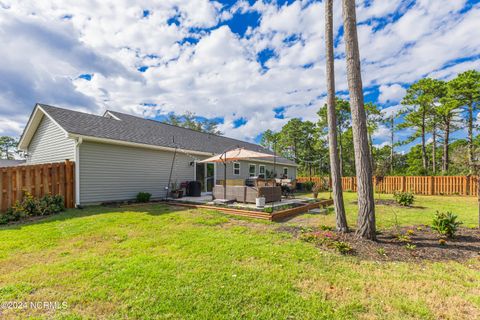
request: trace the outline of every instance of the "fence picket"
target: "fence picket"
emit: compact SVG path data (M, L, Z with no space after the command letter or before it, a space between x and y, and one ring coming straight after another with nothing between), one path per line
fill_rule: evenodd
M388 176L383 178L373 177L375 191L379 193L410 192L415 194L432 195L452 195L477 196L478 188L478 176ZM356 177L342 177L342 187L344 191L348 191L357 192L357 184ZM316 183L322 183L323 179L329 179L325 177L312 177L311 180ZM296 181L301 182L310 181L310 177L298 177Z
M25 190L37 197L41 197L47 194L61 194L64 198L66 208L73 208L75 202L74 195L74 163L67 161L64 163L60 163L20 166L14 167L0 168L0 212L3 212L13 205L16 200L22 200Z
M1 167L0 170L0 211L2 211L6 210L6 208L4 209L5 202L4 199L4 183L3 185L4 177L4 171Z

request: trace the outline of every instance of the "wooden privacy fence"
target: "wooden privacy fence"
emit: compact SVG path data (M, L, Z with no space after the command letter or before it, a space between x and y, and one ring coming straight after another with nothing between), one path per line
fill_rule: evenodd
M373 177L373 183L375 188L375 192L384 193L407 192L411 192L415 194L432 195L452 195L477 196L478 188L478 176L387 176L385 177ZM356 177L342 177L342 187L344 191L357 191L357 184ZM297 182L305 182L310 181L322 184L328 180L331 187L331 182L329 177L298 177Z
M41 197L48 194L54 195L58 194L63 196L65 200L65 206L68 208L73 208L75 203L74 194L75 190L74 173L74 162L66 161L62 163L54 163L0 168L0 211L4 212L18 200L22 200L25 191L30 193L36 197Z

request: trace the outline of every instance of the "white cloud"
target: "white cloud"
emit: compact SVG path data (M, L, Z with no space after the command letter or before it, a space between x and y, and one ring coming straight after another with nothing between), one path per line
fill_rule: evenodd
M394 84L390 85L381 85L379 89L380 90L380 94L378 100L381 103L395 103L401 101L401 100L404 96L406 92L406 88L405 90L401 85L397 84Z
M400 105L395 105L387 107L382 109L382 113L387 117L391 117L393 114L398 120L398 115L400 111L404 108L404 106L399 104Z
M252 140L265 129L279 129L289 118L300 117L315 121L317 108L324 103L325 87L324 4L319 2L297 1L280 7L274 2L257 1L251 5L246 1L241 1L224 11L219 3L205 0L166 0L162 1L134 0L73 2L59 1L23 1L3 0L0 10L1 63L0 70L0 117L10 119L0 123L3 134L19 134L35 102L43 102L98 113L107 108L148 116L191 110L204 117L224 117L224 124L220 127L229 136ZM401 84L407 84L425 75L446 78L470 68L478 68L480 59L456 63L454 59L480 55L480 37L475 36L480 26L480 4L465 13L459 13L465 1L419 1L410 8L402 0L361 2L358 6L359 34L364 89L380 88L379 103L397 104L405 92ZM261 14L260 26L250 29L243 38L235 34L226 26L216 26L220 22L228 21L237 14L253 11ZM340 37L336 50L336 86L339 91L347 90L343 41ZM275 57L266 62L267 71L256 61L258 53L267 48L274 50ZM341 6L336 3L334 13L335 35L341 26ZM273 109L280 106L286 107L284 119L275 119ZM249 121L243 126L235 129L232 122L241 116ZM77 77L82 73L94 74L90 82ZM143 74L136 70L141 66L149 67ZM167 23L173 16L180 23ZM397 110L398 106L391 106L384 111ZM393 14L399 12L401 17L395 21ZM151 108L141 103L157 104ZM144 10L148 10L148 17L143 17ZM187 37L198 41L184 41Z

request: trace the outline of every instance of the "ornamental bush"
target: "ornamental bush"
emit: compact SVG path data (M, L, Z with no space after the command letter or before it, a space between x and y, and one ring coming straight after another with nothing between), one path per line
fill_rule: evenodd
M146 192L139 192L136 197L137 202L144 203L149 202L152 195L150 193Z
M400 193L396 193L395 192L394 197L397 203L403 206L410 206L414 203L415 199L413 194L409 192L402 192Z
M463 222L457 221L458 217L454 214L450 212L441 212L437 211L435 215L433 220L432 229L436 231L441 235L449 238L453 238L458 228Z
M64 204L64 198L60 195L46 195L40 198L36 198L26 191L22 201L16 201L12 207L8 209L6 213L0 215L0 224L5 224L11 221L17 221L28 217L37 216L42 216L54 214L61 212L65 209Z

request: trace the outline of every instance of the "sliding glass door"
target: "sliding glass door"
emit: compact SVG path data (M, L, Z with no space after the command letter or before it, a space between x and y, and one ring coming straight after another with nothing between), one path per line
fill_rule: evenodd
M196 181L199 181L201 184L201 188L202 192L212 192L215 184L215 164L213 163L197 163L196 166Z

